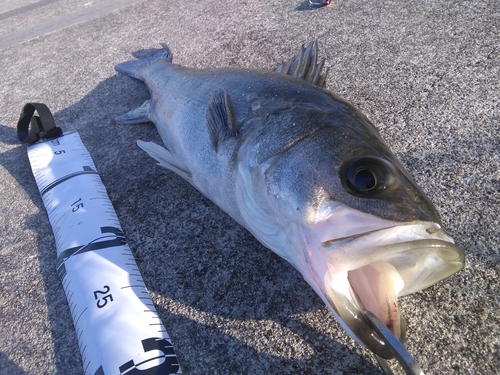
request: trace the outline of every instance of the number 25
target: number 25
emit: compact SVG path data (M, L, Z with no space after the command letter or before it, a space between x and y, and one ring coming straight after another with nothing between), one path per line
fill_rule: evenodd
M94 291L94 297L96 301L96 305L98 308L102 308L106 306L108 302L112 302L113 298L111 294L109 294L105 295L104 294L108 293L110 291L110 287L106 285L105 286L103 291ZM100 298L99 294L104 295Z

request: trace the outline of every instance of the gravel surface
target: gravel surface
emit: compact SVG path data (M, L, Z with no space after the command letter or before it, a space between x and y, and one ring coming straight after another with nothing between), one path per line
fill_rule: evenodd
M136 138L161 143L153 124L119 126L113 118L141 104L149 95L141 83L115 73L114 65L130 59L132 54L167 42L177 63L195 67L244 67L272 69L294 53L301 44L319 39L320 54L326 57L330 72L327 88L349 100L374 122L393 151L440 210L444 224L468 257L465 269L444 282L399 300L408 325L408 348L427 374L499 374L499 297L500 127L499 53L500 1L333 1L329 7L312 9L307 1L148 0L142 1L3 1L0 13L0 198L0 374L83 374L83 367L66 298L55 268L56 252L51 227L29 166L25 147L17 142L15 126L24 102L46 102L62 129L76 129L92 156L110 196L152 298L174 343L184 374L368 374L381 373L372 355L347 336L329 311L295 269L258 243L251 235L179 177L159 167L135 145Z

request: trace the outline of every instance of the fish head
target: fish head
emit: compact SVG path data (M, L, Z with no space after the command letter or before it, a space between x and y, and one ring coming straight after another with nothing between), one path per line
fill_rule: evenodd
M240 197L256 224L245 225L263 243L295 266L337 317L345 330L355 339L383 358L392 358L393 354L364 318L363 311L370 310L403 342L405 335L405 325L397 303L397 297L421 290L455 273L464 266L464 253L453 243L453 239L442 229L440 217L435 207L413 180L390 150L369 120L347 103L336 98L336 107L329 112L310 106L290 109L284 117L297 135L292 141L283 142L278 151L269 152L280 139L268 140L262 136L250 152L265 155L261 161L247 167L252 173L247 179L246 196Z

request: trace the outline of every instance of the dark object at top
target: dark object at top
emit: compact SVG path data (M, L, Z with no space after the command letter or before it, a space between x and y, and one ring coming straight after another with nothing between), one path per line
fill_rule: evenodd
M331 0L309 0L310 5L314 7L321 7L329 5L331 2Z

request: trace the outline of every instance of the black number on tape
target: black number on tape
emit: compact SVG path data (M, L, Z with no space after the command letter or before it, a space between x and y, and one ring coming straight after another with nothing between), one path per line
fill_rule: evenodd
M84 205L83 203L79 203L77 202L81 202L82 199L81 198L79 199L75 202L72 205L71 203L72 208L72 212L76 212L77 211L81 208L85 206Z
M108 302L112 302L113 298L111 294L107 294L110 290L110 286L105 285L103 291L94 291L94 297L96 301L96 305L98 308L102 308L106 306ZM104 296L99 296L99 295L103 295Z
M119 367L120 374L135 375L152 375L175 374L179 369L179 364L172 345L168 340L157 338L149 338L141 341L145 352L156 350L160 351L164 354L136 364L133 360L132 360ZM160 364L153 367L141 370L138 367L152 360L156 360L164 358L164 361Z

